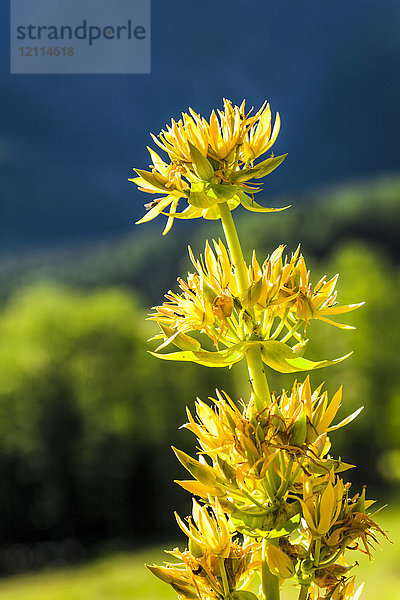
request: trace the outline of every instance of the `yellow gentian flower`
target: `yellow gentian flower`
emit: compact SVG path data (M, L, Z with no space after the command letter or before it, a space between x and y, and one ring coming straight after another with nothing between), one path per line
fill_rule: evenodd
M138 177L128 180L137 184L140 190L162 196L145 205L149 211L138 223L148 222L160 214L168 214L168 220L163 234L167 233L171 227L174 218L187 219L201 217L208 219L220 219L218 204L226 202L231 211L240 204L248 210L258 212L267 212L285 209L281 208L276 209L264 208L254 202L253 194L260 190L260 186L248 185L247 181L263 178L280 165L286 156L271 157L254 166L254 160L269 150L276 140L280 126L279 114L271 133L271 109L266 103L253 115L245 112L245 101L239 106L234 106L231 101L224 99L224 110L212 111L209 122L190 108L189 113L182 113L182 118L177 121L173 120L157 137L152 135L153 141L167 153L171 162L167 163L153 150L149 148L152 160L151 171L135 169ZM187 206L182 212L177 212L178 203L181 198L186 198Z
M345 487L342 480L338 478L336 483L334 483L334 472L332 471L329 476L326 486L322 493L316 493L313 488L313 481L304 475L303 484L303 497L300 501L302 508L303 516L309 530L313 537L318 538L325 535L338 519L341 510Z
M212 513L208 511L206 506L200 506L193 498L193 505L192 516L187 527L180 517L176 514L176 518L179 526L188 537L192 541L205 551L208 550L213 554L222 558L226 558L229 556L231 543L231 535L228 522L217 498L211 503Z

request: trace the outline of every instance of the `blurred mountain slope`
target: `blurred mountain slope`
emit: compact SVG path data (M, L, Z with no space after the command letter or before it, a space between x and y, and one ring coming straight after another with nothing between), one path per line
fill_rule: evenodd
M127 231L142 211L143 195L127 182L132 166L145 168L149 161L145 146L150 142L149 131L157 133L173 115L174 119L190 105L206 114L226 96L238 103L245 96L250 105L258 106L268 97L274 111L279 109L284 123L275 152L289 152L287 163L271 177L266 186L270 194L286 193L344 179L366 177L397 169L399 152L398 109L400 102L400 46L399 42L400 10L398 0L356 0L322 4L316 0L301 5L295 0L276 5L251 1L244 6L237 0L228 4L205 1L193 16L184 0L177 0L172 4L152 0L152 75L68 76L13 76L8 73L8 9L5 2L0 8L3 53L0 62L0 178L0 248L7 250L38 247L44 243L64 244L68 240L88 240Z
M219 222L205 222L197 220L187 225L178 221L166 237L161 236L162 216L156 222L136 227L130 234L105 238L101 241L66 245L58 248L46 247L31 253L3 253L0 263L0 297L6 298L18 287L43 279L59 282L85 289L102 288L115 285L135 289L146 305L159 301L162 294L175 284L177 275L190 267L187 252L188 239L195 253L204 250L204 239L223 236ZM257 247L257 255L262 258L280 244L285 242L289 254L301 241L304 254L317 258L328 257L341 242L360 240L381 249L391 261L398 262L400 255L400 242L398 234L400 226L400 177L388 176L362 182L321 189L299 195L289 195L260 200L264 205L275 206L292 205L289 210L265 217L237 209L234 214L246 254L250 255L253 247Z

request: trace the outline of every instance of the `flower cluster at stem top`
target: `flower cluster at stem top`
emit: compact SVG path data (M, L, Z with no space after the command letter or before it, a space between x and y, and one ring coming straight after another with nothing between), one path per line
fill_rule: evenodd
M168 232L175 218L187 219L201 217L208 219L220 218L218 204L227 202L231 211L240 204L250 211L265 212L284 209L271 209L260 206L254 200L254 193L260 191L260 185L248 181L261 179L280 165L286 155L271 157L255 165L253 161L269 150L277 138L280 127L279 113L272 129L271 110L267 102L254 114L246 109L244 100L239 107L224 99L224 110L212 111L209 121L192 110L182 114L182 119L175 121L157 136L152 136L155 143L167 153L170 162L166 162L152 149L148 147L152 160L151 171L134 169L138 176L129 180L138 185L140 190L160 197L145 205L149 212L137 223L149 222L160 214L169 214L164 233ZM188 202L185 210L177 213L178 203L183 198Z

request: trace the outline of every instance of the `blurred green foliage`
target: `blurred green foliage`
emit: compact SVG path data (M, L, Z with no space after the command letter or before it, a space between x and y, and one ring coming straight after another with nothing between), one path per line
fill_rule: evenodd
M162 296L174 283L176 276L189 268L186 247L189 237L195 253L204 249L204 238L222 236L218 223L208 223L195 230L178 226L166 239L140 231L135 238L111 241L92 247L4 258L0 268L0 286L3 305L0 314L0 525L2 544L45 539L77 538L87 542L116 537L174 536L173 507L186 513L187 496L171 480L186 476L168 448L172 443L188 451L195 443L189 433L177 429L185 421L184 404L192 405L196 395L206 400L217 386L228 391L233 397L247 396L247 376L243 365L237 365L231 371L178 363L174 365L157 360L145 353L151 346L144 341L156 331L145 319L145 306L162 301ZM282 204L292 203L293 209L272 216L236 215L239 232L248 255L254 246L260 261L280 243L286 243L290 254L300 241L315 284L322 274L339 274L339 303L366 301L366 305L346 317L347 322L356 326L356 331L341 331L319 321L308 324L310 343L306 355L312 359L333 359L354 349L354 354L342 364L311 374L315 387L323 381L331 394L344 384L342 419L362 404L365 408L357 420L333 435L334 452L358 467L348 475L357 487L366 482L374 492L397 481L400 473L400 330L399 239L400 203L400 179L394 178L322 192L318 197L281 199ZM270 372L272 389L281 389L282 377ZM294 376L286 376L284 386L292 387Z
M144 323L144 314L127 292L112 290L84 293L49 284L35 284L18 292L10 301L0 316L0 355L1 375L0 398L0 524L3 541L26 541L35 536L75 537L96 541L105 537L148 535L150 531L165 533L171 525L170 510L176 491L170 476L179 472L168 446L177 438L177 428L184 419L184 406L195 388L200 395L209 396L216 384L225 386L228 374L222 371L216 376L208 370L189 365L180 368L178 374L147 354L145 341L151 331Z

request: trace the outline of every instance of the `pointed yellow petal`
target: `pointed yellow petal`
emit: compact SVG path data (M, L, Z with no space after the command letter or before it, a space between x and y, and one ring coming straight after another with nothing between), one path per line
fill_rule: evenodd
M328 430L328 428L335 417L340 405L342 397L342 392L343 388L341 386L332 399L319 422L316 426L317 431L319 435L323 433Z
M332 431L340 428L348 424L353 420L360 414L364 407L362 405L360 408L353 412L353 413L343 420L338 424L328 428L328 431Z
M321 497L319 511L319 522L317 528L319 535L323 535L327 533L331 525L333 516L336 508L336 500L333 485L329 482Z

